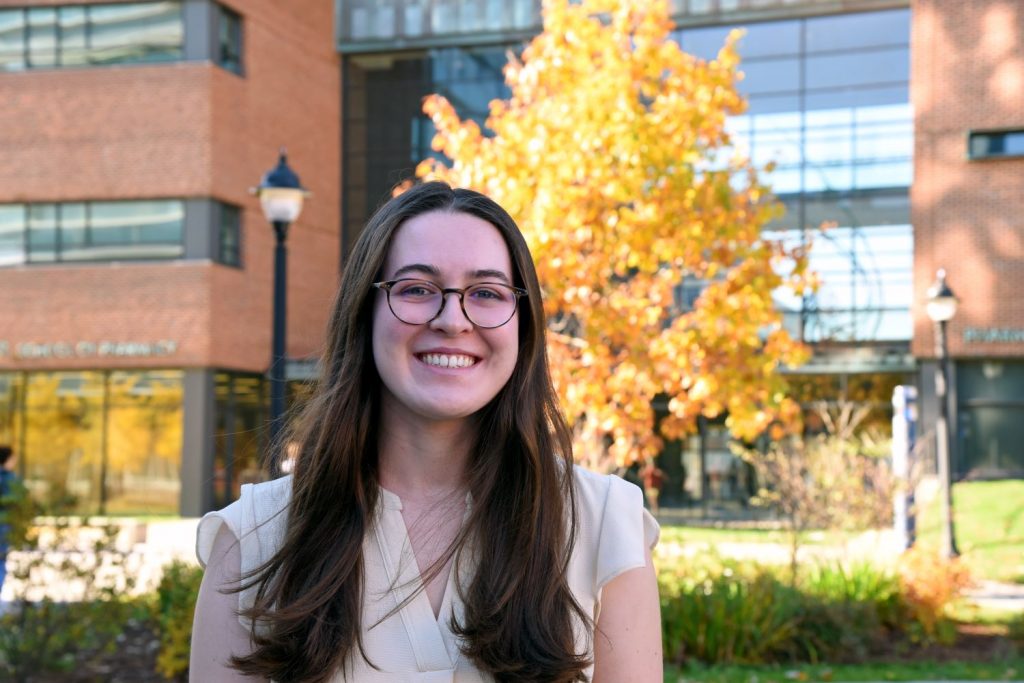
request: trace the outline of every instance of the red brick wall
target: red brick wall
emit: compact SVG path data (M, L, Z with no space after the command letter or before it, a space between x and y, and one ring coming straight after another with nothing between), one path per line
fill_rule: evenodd
M0 342L8 342L8 354L0 347L0 368L164 366L213 366L255 371L265 371L270 351L273 237L256 200L248 192L275 163L279 146L288 146L290 162L312 194L289 236L289 356L311 356L319 347L338 275L340 167L340 71L333 43L333 3L329 0L292 0L287 3L241 0L226 3L244 16L244 78L204 62L0 73L0 150L0 202L167 197L212 197L243 206L243 269L202 262L31 266L0 268ZM21 342L154 341L166 339L179 341L174 355L147 359L89 358L14 359L13 348ZM24 5L0 0L0 5Z
M960 357L1024 356L1024 343L965 343L964 332L969 328L997 328L1024 329L1024 159L967 161L967 133L971 130L1024 127L1024 5L1014 0L915 0L913 7L911 99L915 108L915 176L912 192L912 217L915 228L915 322L913 352L922 357L934 356L932 326L924 311L924 300L937 268L946 267L949 283L961 300L961 307L950 326L950 353Z

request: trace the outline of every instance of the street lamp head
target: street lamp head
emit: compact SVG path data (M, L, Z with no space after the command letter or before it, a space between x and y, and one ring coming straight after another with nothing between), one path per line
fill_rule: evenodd
M301 211L304 199L309 193L302 187L297 175L288 165L285 151L282 147L277 165L263 176L259 186L251 191L259 197L266 218L271 224L282 223L290 223L297 219Z
M944 269L938 269L935 283L929 288L927 294L928 298L926 308L929 318L934 322L948 322L956 313L958 305L958 299L946 282L946 273Z

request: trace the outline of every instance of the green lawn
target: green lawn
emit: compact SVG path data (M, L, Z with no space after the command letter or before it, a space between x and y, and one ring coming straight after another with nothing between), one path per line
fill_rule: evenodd
M1002 681L1024 679L1024 659L1016 658L998 663L930 663L887 665L858 665L840 666L814 665L759 667L724 666L707 669L689 669L681 672L677 667L666 666L664 683L790 683L802 681L891 681L972 680Z
M959 548L975 577L1011 582L1024 583L1024 480L985 482L964 482L954 485L954 502L956 535ZM702 543L713 547L720 543L768 543L788 545L789 539L785 531L774 529L743 529L673 526L665 525L662 529L662 542L679 544ZM920 509L918 521L918 542L930 547L938 547L941 524L938 496ZM850 536L843 533L807 532L801 541L802 545L841 543Z
M671 543L704 543L712 545L719 543L767 543L789 545L790 541L788 532L778 529L740 529L724 527L696 527L663 525L661 533L661 541ZM810 531L803 534L801 545L810 545L834 543L841 543L853 535L845 532L832 532Z
M953 486L955 534L960 552L976 577L1012 582L1024 583L1024 480L983 482L961 482ZM942 521L938 496L920 509L918 521L918 534L921 544L938 548Z

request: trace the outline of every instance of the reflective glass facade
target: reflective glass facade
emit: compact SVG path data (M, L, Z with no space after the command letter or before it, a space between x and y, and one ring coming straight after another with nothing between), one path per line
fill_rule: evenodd
M509 96L502 74L508 51L518 49L518 45L462 48L454 47L346 59L343 78L344 97L343 148L343 237L346 253L374 209L390 196L392 188L404 179L411 178L419 161L433 154L430 145L434 132L432 123L421 111L422 99L432 93L440 93L449 98L462 116L468 116L483 122L490 100Z
M412 42L419 40L436 41L461 35L470 36L478 42L482 34L534 30L540 26L540 0L478 0L470 2L463 0L345 0L337 3L340 30L339 41L342 45L361 42L380 41L393 43L397 40Z
M169 61L183 58L184 28L182 2L146 2L0 9L0 71L15 71L25 69Z
M745 78L738 85L749 101L748 111L727 123L735 145L761 167L773 161L776 169L763 177L787 207L786 216L771 226L787 243L812 241L811 264L823 279L821 290L801 300L781 291L776 298L790 330L810 342L907 342L911 336L913 233L910 223L909 187L912 181L913 118L909 100L909 11L903 9L762 22L743 26L746 33L739 46ZM705 59L714 58L733 26L687 28L676 34L684 49Z
M49 510L94 514L171 514L178 513L182 440L182 372L173 370L99 371L0 373L0 441L12 444L20 455L19 464L30 492Z
M261 460L266 438L265 428L268 412L267 386L262 376L218 371L215 376L214 400L215 414L214 469L213 473L214 507L221 507L238 498L241 485L265 480L266 474L261 467Z

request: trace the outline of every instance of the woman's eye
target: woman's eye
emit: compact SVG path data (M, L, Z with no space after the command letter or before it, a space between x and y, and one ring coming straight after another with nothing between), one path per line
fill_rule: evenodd
M397 292L398 295L404 297L424 297L433 295L436 290L425 284L409 284L400 288Z
M497 288L485 287L481 287L470 290L470 296L475 299L488 301L491 300L497 301L504 300L507 295L501 290Z

